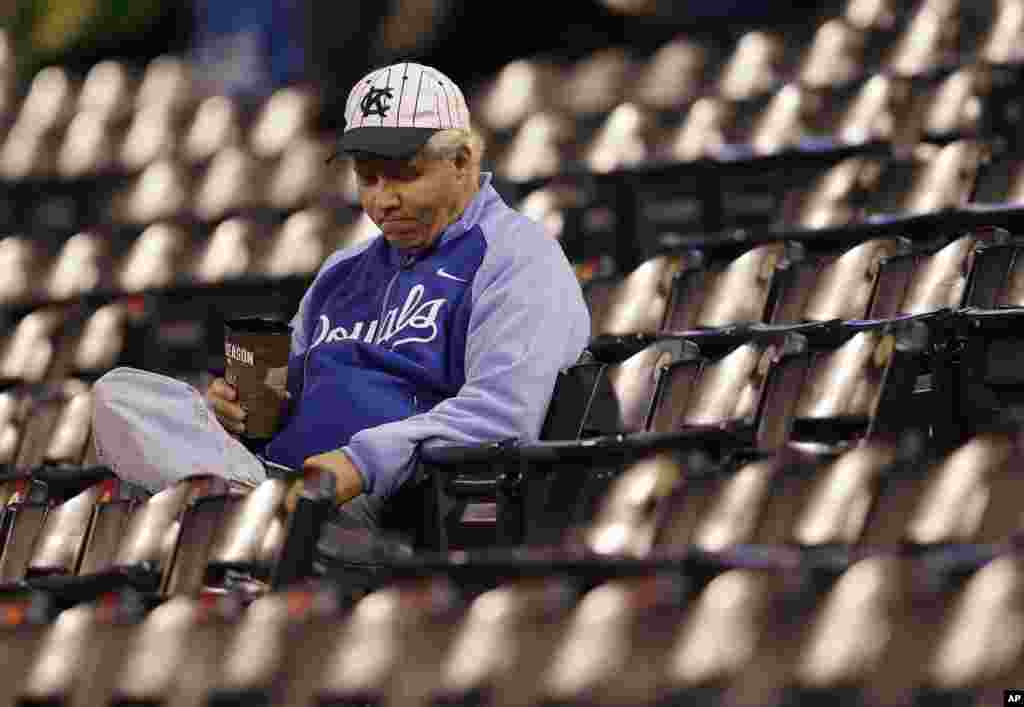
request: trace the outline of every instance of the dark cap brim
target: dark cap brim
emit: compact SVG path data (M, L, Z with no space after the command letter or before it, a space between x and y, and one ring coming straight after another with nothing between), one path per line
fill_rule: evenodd
M344 133L337 145L339 154L365 154L387 158L407 158L412 156L439 130L436 128L367 126L352 129Z

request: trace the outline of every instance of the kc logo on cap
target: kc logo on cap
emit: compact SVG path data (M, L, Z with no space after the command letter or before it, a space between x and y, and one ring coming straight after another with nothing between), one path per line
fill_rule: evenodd
M390 108L390 101L393 97L393 90L389 87L379 89L372 86L360 102L360 108L364 118L376 115L385 118Z

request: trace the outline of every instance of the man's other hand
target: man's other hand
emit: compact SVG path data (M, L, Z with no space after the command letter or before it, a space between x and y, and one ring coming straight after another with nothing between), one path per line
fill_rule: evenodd
M362 476L345 452L341 450L335 450L309 457L304 461L303 472L328 472L334 476L336 484L335 502L339 505L348 501L363 492L363 485ZM288 512L294 511L297 500L303 489L303 481L300 477L291 487L286 502Z
M238 398L237 389L222 378L216 378L209 386L205 396L209 405L224 428L230 433L238 435L244 434L245 428L246 410L237 402Z

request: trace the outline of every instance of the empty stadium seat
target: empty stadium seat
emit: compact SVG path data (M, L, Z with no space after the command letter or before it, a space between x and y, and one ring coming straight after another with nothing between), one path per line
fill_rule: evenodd
M627 99L641 106L661 111L679 110L687 103L697 97L705 84L705 74L708 67L714 60L712 49L686 37L679 37L661 46L639 68L636 80L627 87Z
M229 596L199 600L183 596L170 599L157 606L139 623L121 663L111 674L114 704L160 702L171 704L201 704L208 700L221 672L227 647L239 631L244 608L238 598ZM187 673L190 680L181 680L180 676Z
M26 129L40 134L62 129L73 114L78 93L77 88L62 67L51 66L43 69L33 76L16 121Z
M177 277L176 260L187 252L190 238L183 230L165 223L157 223L147 228L135 241L123 260L118 263L116 270L116 286L126 292L138 292L152 288L165 287L173 283Z
M495 704L529 704L536 700L539 686L536 680L524 680L523 676L539 676L550 660L560 636L564 631L576 594L566 581L555 578L513 582L477 596L467 610L459 625L451 649L446 653L434 698L449 703L482 695Z
M189 274L196 282L211 284L242 277L249 273L259 256L259 247L263 231L258 224L248 219L236 217L221 222L215 227L207 240L197 248L195 259Z
M460 612L456 596L443 580L425 580L379 590L361 599L354 608L342 629L336 632L336 640L327 650L327 657L314 699L319 700L421 701L437 688L442 659L454 640ZM418 666L415 673L397 670L398 666Z
M37 310L27 315L19 321L16 327L6 335L0 356L0 376L8 381L31 383L40 383L52 373L57 351L57 336L67 320L66 312L56 308Z
M943 698L967 698L971 694L980 702L1002 700L1003 684L1012 682L1021 656L1021 645L1015 639L999 642L984 640L982 636L999 634L1020 621L1021 567L1017 557L1010 555L994 559L968 578L962 590L950 604L940 630L923 666L922 691Z
M326 190L330 170L335 169L325 164L333 149L323 141L306 138L292 141L285 150L279 161L274 167L267 181L267 191L264 201L271 207L287 211L291 211L314 204Z
M195 192L194 212L197 220L208 223L255 209L262 203L266 176L265 168L250 154L239 148L229 147L217 153L213 158L200 181Z
M134 108L138 112L151 107L179 116L193 108L197 99L197 91L190 68L183 59L170 55L161 55L151 60L145 67L138 90L135 95Z
M870 306L881 261L899 253L908 246L904 241L892 238L867 240L844 251L813 252L808 248L800 258L800 250L792 250L783 264L785 268L776 278L777 295L771 317L772 323L794 323L804 321L848 320L865 318Z
M770 685L755 686L745 695L736 690L729 692L729 688L740 686L740 676L748 675L750 670L761 670L766 678L778 668L764 657L770 650L765 639L776 629L785 629L783 583L778 572L750 569L734 569L722 573L710 581L694 599L692 608L680 624L675 638L667 653L664 670L665 690L668 700L693 701L725 699L727 695L741 704L749 704L770 693Z
M646 577L605 583L589 591L574 609L564 634L545 669L534 680L539 679L541 698L560 704L585 702L600 705L653 703L657 696L664 656L671 644L685 604L680 586L666 578Z
M823 23L815 32L813 39L798 63L795 78L802 84L816 88L840 85L860 78L867 69L864 54L868 47L868 38L864 32L836 18Z
M507 146L496 158L496 172L504 178L517 182L523 182L552 176L562 171L574 156L576 126L567 118L556 113L540 112L532 115L525 120Z
M596 51L570 65L565 72L563 90L559 90L554 97L556 106L574 118L580 118L606 113L623 100L628 82L632 79L635 68L634 61L626 50L618 48L608 48Z
M916 246L906 253L887 257L880 264L876 290L872 299L869 316L873 318L892 318L903 315L917 315L944 309L958 309L967 304L968 285L979 250L1008 244L1008 233L982 229L947 242L943 239L939 244Z
M161 220L182 220L188 217L193 184L180 165L168 160L161 160L150 165L126 188L115 194L111 201L109 218L115 224L146 226Z
M279 88L269 97L261 107L248 135L248 144L258 156L265 157L277 156L294 140L311 132L318 108L316 94L297 86Z
M765 321L769 306L769 297L777 268L787 255L787 245L781 241L754 246L730 260L734 252L733 248L711 249L703 266L682 270L675 278L663 328L673 332Z
M161 160L174 158L178 151L183 129L179 116L160 103L154 103L141 107L133 116L132 121L119 147L118 157L121 167L130 172L138 172Z
M942 3L923 3L909 20L895 43L888 52L884 62L885 68L899 75L906 76L917 76L956 63L959 59L959 24L939 7Z
M241 109L230 97L217 95L206 98L200 103L184 137L183 152L186 159L193 162L201 162L209 159L222 149L241 146L243 142L243 131Z
M693 259L686 254L658 256L645 262L626 277L590 281L584 293L590 308L593 334L626 334L636 332L654 332L662 328L672 292L675 277L687 267Z
M493 131L510 131L525 121L530 115L547 109L553 105L560 75L559 68L551 63L534 59L520 59L508 63L473 96L467 96L473 105L473 113L480 116L483 126Z
M979 43L977 58L988 63L998 65L1019 63L1020 59L1019 39L1024 31L1024 10L1015 2L1002 2L997 4L997 13L990 26L988 32Z
M582 160L588 169L597 173L607 173L623 168L634 167L649 160L653 154L652 146L657 143L656 131L658 127L654 116L645 112L635 104L625 103L619 105L613 110L592 139L582 150Z
M97 111L81 111L74 117L67 129L56 160L56 171L62 178L71 179L102 175L118 167L117 152L117 132L108 119Z
M781 79L784 71L785 43L781 36L761 31L751 31L740 37L734 46L731 54L722 66L714 84L714 92L728 99L736 100L754 97L771 91Z
M58 145L54 137L28 127L22 122L18 122L8 131L0 153L0 175L9 180L14 181L33 179L38 180L52 178L55 174Z
M134 92L137 88L137 82L124 63L114 60L104 60L92 65L86 74L77 98L76 108L80 113L89 112L105 123L115 123L126 119L131 111Z
M325 210L312 208L297 211L289 216L274 233L264 258L255 265L256 271L272 277L297 276L308 276L314 274L330 251L329 236L331 231L337 227L330 213Z

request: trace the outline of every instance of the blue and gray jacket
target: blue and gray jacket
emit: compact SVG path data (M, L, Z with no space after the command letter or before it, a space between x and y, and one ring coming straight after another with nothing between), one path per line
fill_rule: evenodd
M480 190L457 222L449 225L430 249L415 255L404 254L380 236L335 253L326 261L302 301L294 320L288 383L294 409L284 428L268 444L263 454L271 462L298 469L310 455L343 448L362 474L366 493L383 501L412 474L418 445L466 444L512 438L537 439L558 372L575 362L587 344L591 323L579 284L559 244L532 221L508 207L490 184L490 174L483 174Z

